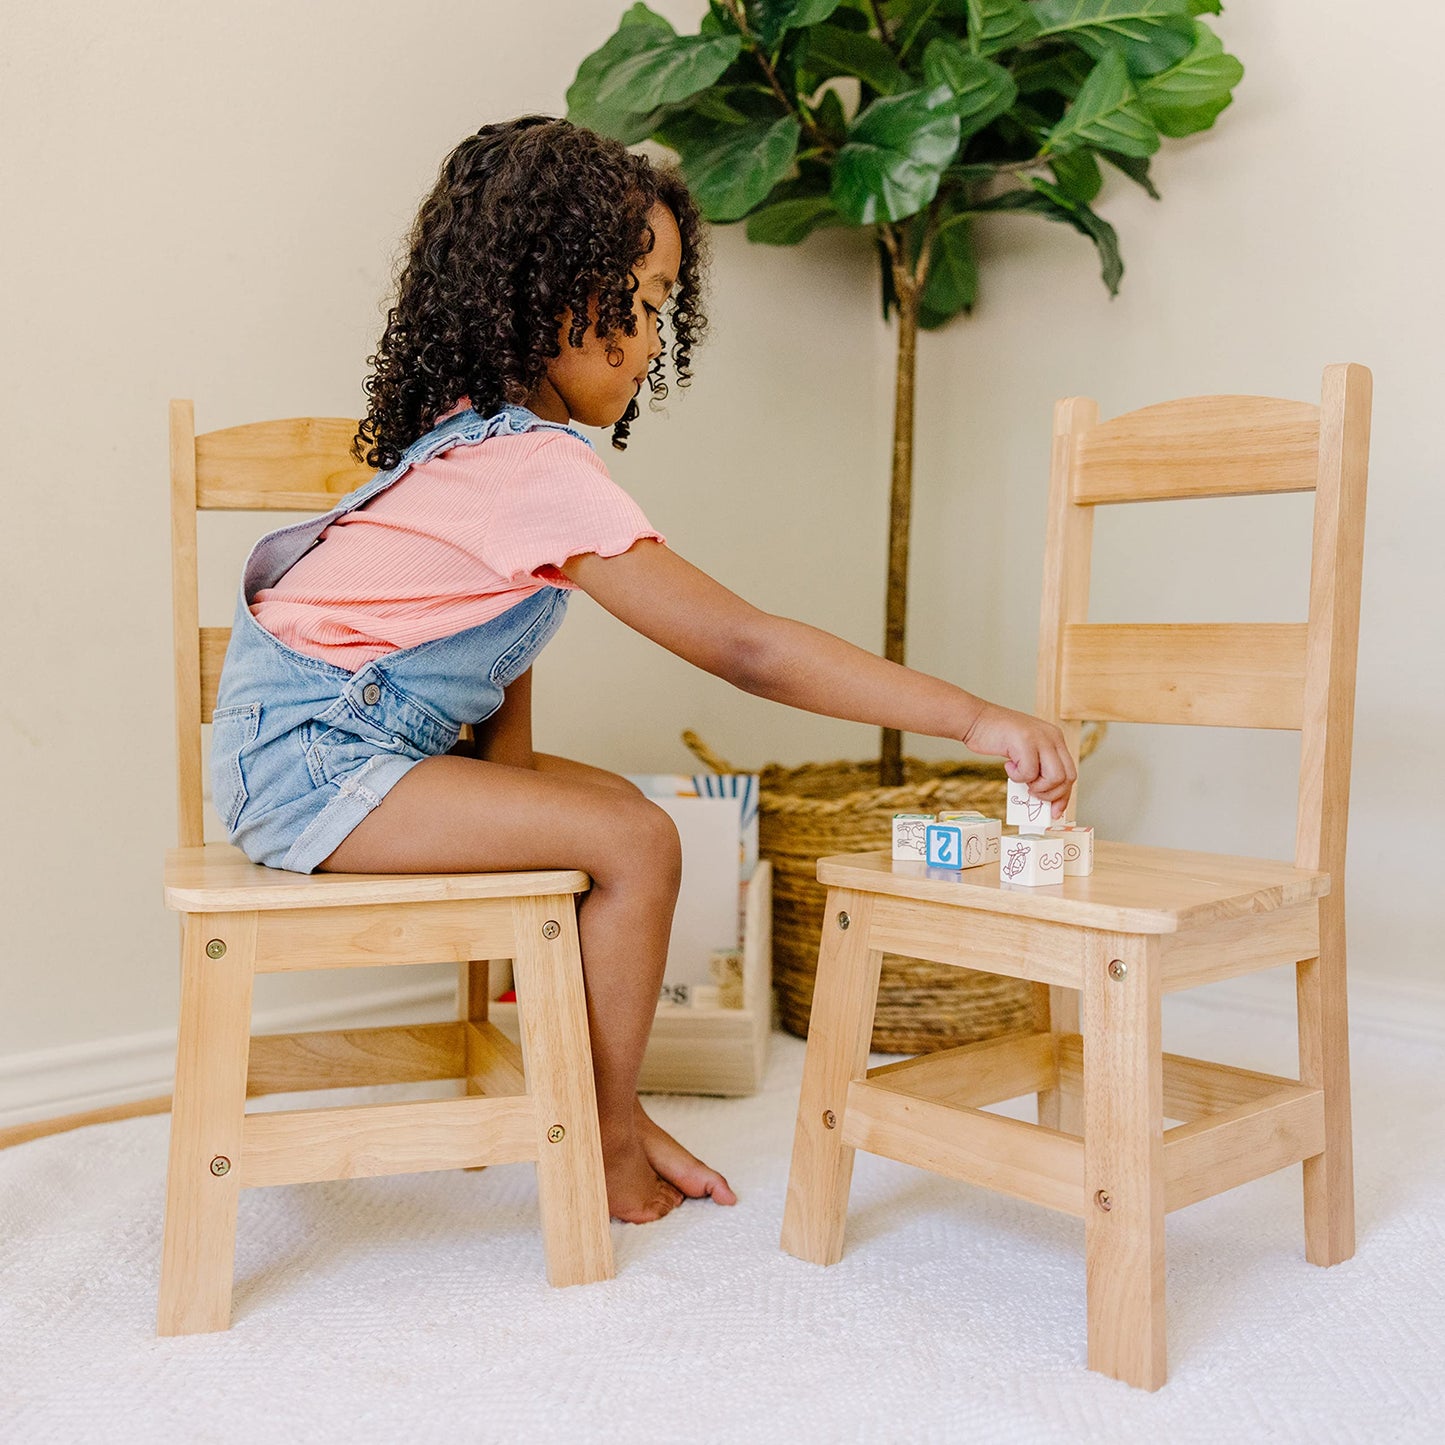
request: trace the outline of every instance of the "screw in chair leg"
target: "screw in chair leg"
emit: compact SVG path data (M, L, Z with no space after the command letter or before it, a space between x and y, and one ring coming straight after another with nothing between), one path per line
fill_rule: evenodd
M183 926L181 995L175 1084L173 1099L157 1331L162 1336L224 1330L230 1325L236 1222L241 1175L251 1003L257 925L256 914L186 915Z
M841 1259L854 1150L842 1141L848 1084L866 1073L883 954L869 945L874 896L842 890L829 890L813 1001L781 1242L784 1251L823 1266Z

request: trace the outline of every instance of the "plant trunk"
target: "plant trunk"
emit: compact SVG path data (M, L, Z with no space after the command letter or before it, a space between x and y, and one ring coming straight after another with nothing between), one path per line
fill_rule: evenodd
M896 262L893 269L898 315L898 339L889 523L889 544L884 657L903 666L905 654L913 452L916 342L918 329L917 286L913 276ZM879 786L894 787L903 784L902 735L898 729L884 728L881 737Z

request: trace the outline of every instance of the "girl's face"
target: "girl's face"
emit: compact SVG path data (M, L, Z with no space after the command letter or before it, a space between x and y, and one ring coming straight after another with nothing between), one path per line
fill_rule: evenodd
M655 238L651 252L633 269L638 284L633 299L636 334L631 337L622 332L603 340L589 327L581 347L572 347L567 339L573 316L570 310L563 315L559 330L560 354L547 363L547 376L527 404L542 419L565 423L573 419L588 426L611 427L624 413L645 382L650 362L663 351L658 329L659 313L673 288L683 256L680 232L670 207L659 201L647 216Z

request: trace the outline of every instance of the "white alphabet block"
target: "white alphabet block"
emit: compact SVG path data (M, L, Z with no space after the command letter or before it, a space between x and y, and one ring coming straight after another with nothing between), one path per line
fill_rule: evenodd
M933 813L899 813L894 815L892 829L892 851L891 856L893 861L925 861L925 829L935 820Z
M1034 798L1029 792L1025 784L1009 779L1007 789L1007 822L1025 834L1036 834L1045 832L1052 823L1052 804L1046 800Z
M964 821L982 824L985 830L984 862L998 862L1000 855L1000 842L1002 834L1002 824L999 820L971 810L941 811L938 816L938 822Z
M1000 872L1001 882L1034 886L1060 883L1064 875L1064 843L1058 836L1049 834L1021 834L1003 839Z
M988 852L989 835L987 819L956 819L927 825L925 860L932 867L959 869L981 866L989 861Z
M1067 876L1088 876L1093 872L1094 832L1093 826L1085 826L1072 822L1061 822L1053 825L1049 830L1048 837L1058 836L1063 843L1065 851L1064 871Z

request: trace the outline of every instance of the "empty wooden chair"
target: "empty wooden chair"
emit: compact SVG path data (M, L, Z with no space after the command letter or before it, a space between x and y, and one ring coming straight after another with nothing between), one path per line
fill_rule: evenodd
M171 403L172 522L179 844L165 859L165 904L182 915L181 994L158 1321L161 1335L227 1329L230 1319L238 1195L241 1188L535 1160L548 1279L557 1286L609 1278L613 1263L574 903L591 884L585 872L566 870L450 875L297 874L254 865L234 846L203 842L202 723L209 722L230 629L198 626L197 513L214 509L323 513L370 474L348 455L354 421L310 418L260 423L195 436L191 402ZM433 1024L250 1037L253 977L266 972L450 961L460 965L459 1019ZM248 1095L465 1078L468 1097L248 1114ZM521 1050L488 1020L488 959L512 959L521 1025Z
M1061 724L1075 753L1082 719L1293 729L1302 733L1295 860L1279 862L1099 842L1093 874L1043 888L1009 888L995 864L950 875L877 852L820 859L817 876L829 888L782 1238L786 1251L823 1265L840 1259L854 1149L862 1148L1084 1218L1089 1367L1147 1389L1165 1382L1164 1225L1166 1213L1302 1160L1307 1259L1328 1266L1353 1254L1354 1231L1345 975L1344 870L1371 382L1368 370L1352 364L1325 370L1321 405L1234 395L1158 404L1102 423L1091 400L1066 399L1056 409L1036 710ZM1101 625L1086 621L1094 508L1120 502L1315 490L1308 622L1282 625ZM881 959L885 951L1023 978L1036 985L1035 1030L868 1070L866 1066ZM1297 968L1300 1079L1276 1077L1161 1053L1160 995L1288 962ZM1038 1126L988 1113L984 1106L1037 1091Z

